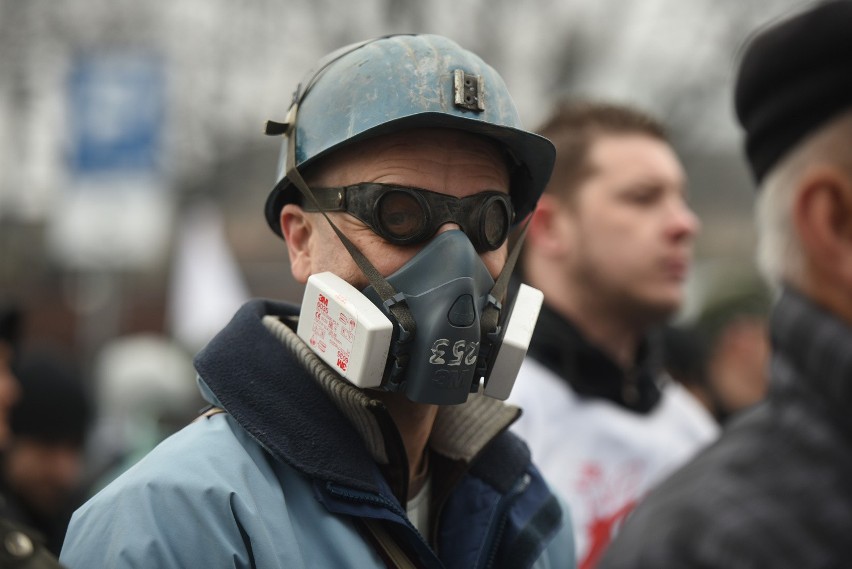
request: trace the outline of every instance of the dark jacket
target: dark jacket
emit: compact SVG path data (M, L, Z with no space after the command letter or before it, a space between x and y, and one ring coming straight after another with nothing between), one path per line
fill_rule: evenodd
M794 291L787 289L773 312L771 323L772 356L770 391L767 400L732 423L719 440L664 483L635 510L622 529L599 567L605 569L725 568L822 569L852 567L852 411L852 328Z
M0 569L64 569L44 544L43 537L29 528L17 522L4 517L0 517Z

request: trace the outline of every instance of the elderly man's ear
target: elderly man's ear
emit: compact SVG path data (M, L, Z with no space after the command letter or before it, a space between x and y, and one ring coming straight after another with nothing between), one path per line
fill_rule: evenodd
M803 178L793 208L793 224L802 244L809 288L815 286L823 289L823 293L834 298L829 304L833 304L845 297L846 311L852 318L852 179L842 171L834 167L820 166L807 173ZM829 306L835 310L839 306Z
M293 277L300 283L305 284L312 271L311 262L310 238L313 231L311 220L305 213L300 206L293 204L287 204L282 208L279 220L283 236L287 246Z

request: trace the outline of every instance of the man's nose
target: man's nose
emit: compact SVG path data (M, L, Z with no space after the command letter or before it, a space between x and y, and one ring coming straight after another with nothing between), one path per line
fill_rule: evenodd
M435 235L441 234L446 231L455 230L461 230L461 227L457 223L453 222L447 222L439 227Z
M673 205L669 227L669 235L676 240L690 240L695 237L700 230L701 224L699 219L686 202L680 201Z

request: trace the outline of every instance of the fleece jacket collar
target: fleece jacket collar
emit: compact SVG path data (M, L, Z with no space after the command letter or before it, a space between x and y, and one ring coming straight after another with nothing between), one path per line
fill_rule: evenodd
M298 307L264 300L248 302L239 310L230 322L195 358L195 365L201 379L213 393L221 406L256 440L274 456L310 476L343 484L369 492L379 492L379 486L371 474L377 471L358 434L309 373L261 322L265 313L283 318L298 316Z
M272 455L310 476L371 492L380 492L377 464L405 463L405 455L401 440L384 406L341 378L312 353L285 322L293 322L298 315L298 306L255 299L243 306L228 325L196 356L195 364L201 380L211 391L216 401ZM482 395L472 395L465 405L441 407L429 443L433 450L451 459L469 463L518 417L518 409Z

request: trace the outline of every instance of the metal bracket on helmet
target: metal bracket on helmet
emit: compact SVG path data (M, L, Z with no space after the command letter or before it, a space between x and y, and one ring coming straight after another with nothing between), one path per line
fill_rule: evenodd
M478 112L481 112L485 110L483 95L484 92L483 79L481 75L470 74L461 69L456 69L454 72L454 104L459 107Z

